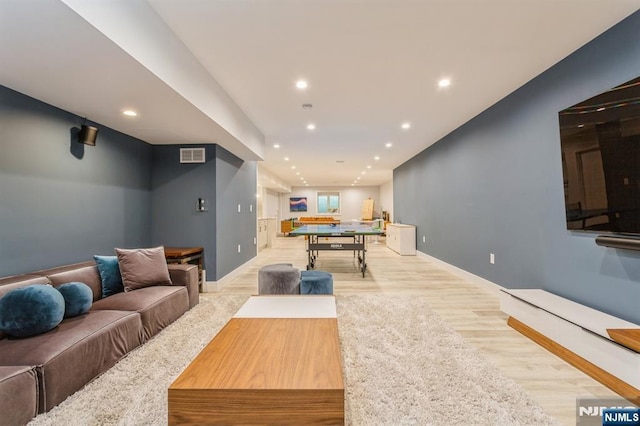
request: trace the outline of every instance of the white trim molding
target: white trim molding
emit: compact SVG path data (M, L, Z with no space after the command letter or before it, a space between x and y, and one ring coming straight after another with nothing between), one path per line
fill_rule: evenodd
M416 251L417 256L425 258L437 264L452 273L484 289L497 296L499 296L499 292L504 289L504 287L483 278L432 256L420 251Z
M235 278L239 275L245 272L256 260L258 256L254 256L254 257L238 267L223 277L216 281L205 281L203 285L203 293L214 292L218 292L223 286L228 284ZM256 284L256 292L257 290L257 282Z

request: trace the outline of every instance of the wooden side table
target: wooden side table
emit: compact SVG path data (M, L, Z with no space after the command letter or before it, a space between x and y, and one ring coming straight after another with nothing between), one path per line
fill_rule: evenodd
M202 293L203 286L203 262L204 258L203 255L204 251L202 247L164 247L165 257L168 264L194 264L198 266L198 276L199 288Z

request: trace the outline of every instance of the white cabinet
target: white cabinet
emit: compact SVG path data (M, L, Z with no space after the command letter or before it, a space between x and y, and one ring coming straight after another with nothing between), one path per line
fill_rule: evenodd
M386 243L389 248L401 255L416 255L416 227L412 225L388 223L386 227Z
M273 218L267 218L267 246L271 248L274 244L277 237L277 220L274 216Z
M261 249L267 246L268 242L268 224L267 219L258 219L258 225L257 223L258 228L257 237L257 249Z
M624 390L628 385L640 390L640 353L614 341L609 335L608 330L638 330L640 326L612 316L545 291L537 289L503 289L500 294L501 310L512 318L534 330L533 332L515 328L547 349L616 391ZM594 365L589 365L585 360Z
M258 219L257 228L258 228L257 237L257 246L258 250L266 247L270 247L274 244L277 233L276 218L262 218Z

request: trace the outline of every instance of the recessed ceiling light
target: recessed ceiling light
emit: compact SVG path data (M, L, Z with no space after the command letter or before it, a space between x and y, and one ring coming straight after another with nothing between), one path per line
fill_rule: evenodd
M451 82L448 78L444 78L440 80L439 79L438 86L442 88L447 87L451 84Z
M387 142L385 145L385 147L389 148L393 146L394 145L390 142Z
M136 111L132 110L125 110L121 113L124 115L131 117L136 117L138 115Z
M302 177L299 178L301 179L299 180L304 181L304 178Z
M310 123L307 125L307 129L310 130L314 130L316 128L315 124L311 123Z
M284 157L284 161L289 161L289 157Z
M359 176L358 175L357 180L360 180L362 178Z
M351 186L354 186L356 184L352 183Z
M371 165L367 165L367 167L366 165L367 169L371 169Z
M361 174L364 175L367 173L364 171L362 171Z
M292 168L290 169L296 169L296 166L294 165L290 167Z
M305 186L308 186L308 183L305 183Z
M307 89L308 85L307 81L301 79L297 81L296 82L296 87L301 90Z
M280 146L279 144L274 144L273 147L277 149L281 147Z
M401 126L403 130L404 128L405 130L410 128L411 126L412 125L408 122L404 122L404 124L403 122Z
M300 172L296 172L296 175L300 175Z
M375 156L374 159L374 160L378 161L376 160L380 160L380 157L379 156Z

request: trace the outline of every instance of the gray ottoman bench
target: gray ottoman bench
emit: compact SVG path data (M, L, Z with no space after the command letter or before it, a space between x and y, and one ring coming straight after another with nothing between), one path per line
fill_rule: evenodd
M0 420L0 425L25 425L34 417L38 414L38 400L39 400L37 379L36 375L35 368L30 366L0 366L0 413L2 413Z
M258 275L258 294L300 294L300 270L289 264L273 264L260 267Z

